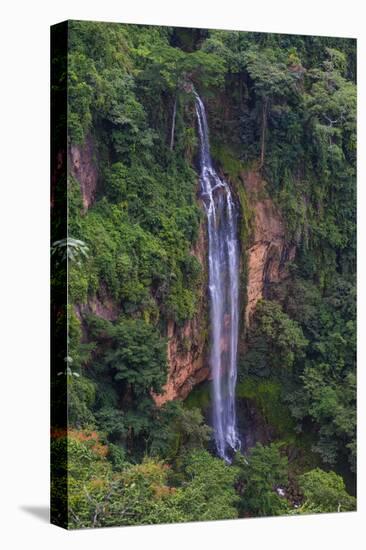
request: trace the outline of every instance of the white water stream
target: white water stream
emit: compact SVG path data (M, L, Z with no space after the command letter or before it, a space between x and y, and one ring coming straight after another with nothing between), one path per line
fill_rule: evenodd
M239 288L239 248L237 236L237 211L229 185L224 179L220 178L213 166L210 151L208 127L204 104L195 91L196 109L200 142L200 173L201 195L207 216L208 240L210 315L211 341L210 364L213 381L213 418L214 434L218 455L230 463L233 452L240 448L240 441L238 436L236 422L235 391L237 376L237 367Z

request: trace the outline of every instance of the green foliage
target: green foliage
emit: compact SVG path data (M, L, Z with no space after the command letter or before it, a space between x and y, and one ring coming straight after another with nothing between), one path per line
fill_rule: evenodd
M115 471L119 471L123 470L126 466L126 456L125 449L121 445L117 445L109 442L108 447L108 453L107 458L112 464L112 466Z
M195 449L205 449L210 439L212 429L205 424L200 410L197 408L186 409L179 400L167 403L156 412L154 424L151 430L152 441L150 448L150 453L154 456L158 456L171 461L183 456Z
M187 397L184 402L185 407L190 408L198 408L202 411L207 411L210 405L211 401L211 389L210 385L208 381L206 381L194 387Z
M111 338L112 343L105 355L105 362L114 374L115 379L122 382L130 387L134 393L136 398L151 390L157 392L161 390L162 385L166 379L166 370L167 370L165 349L166 345L165 341L160 339L155 330L148 324L143 321L128 319L120 322L108 331L108 338Z
M75 52L75 54L70 54L68 61L68 103L69 107L68 118L68 125L69 139L76 143L82 143L85 138L86 133L90 127L92 121L91 108L99 82L98 74L92 61L86 57L83 53Z
M95 414L96 422L99 428L107 437L109 441L116 444L115 446L121 446L126 440L130 426L126 425L127 423L125 412L121 410L116 406L112 407L111 405L107 404L96 409ZM113 460L115 448L112 448L112 463Z
M96 405L95 415L99 428L106 433L112 442L118 443L128 443L131 449L135 437L137 448L142 445L154 421L155 409L152 394L160 392L167 376L166 352L166 342L159 335L156 329L144 321L137 319L122 319L114 324L102 320L97 317L89 317L89 329L91 337L97 341L99 352L90 371L99 387L98 398Z
M251 339L254 340L254 355L256 360L257 347L256 342L264 342L265 360L270 368L289 368L293 366L294 362L303 356L307 343L300 326L294 321L284 312L279 304L273 301L261 300L257 305L255 316L251 330ZM250 362L254 359L248 354L246 361Z
M154 492L165 482L166 474L161 464L149 461L134 467L126 464L125 469L118 473L113 473L110 463L95 445L92 439L92 447L89 441L84 438L80 439L80 434L76 434L76 439L68 438L68 463L69 523L70 527L75 527L125 525L133 525L141 523L150 523L150 510L154 500Z
M289 510L286 500L277 494L276 489L287 484L287 476L288 468L287 457L282 456L280 452L281 445L273 443L267 446L262 446L259 442L251 450L249 455L245 457L238 455L236 457L236 462L240 468L239 483L242 488L241 493L240 507L242 512L246 515L259 516L273 516L286 514Z
M131 465L122 460L115 472L107 458L112 451L100 443L96 433L74 432L70 433L67 443L68 453L68 462L62 466L67 474L69 502L69 524L70 528L148 524L153 523L233 518L237 516L235 505L237 498L234 487L234 482L238 473L236 468L230 467L205 451L196 452L188 456L183 472L184 482L181 487L169 487L169 467L161 462L147 458L137 465ZM59 437L52 443L56 453L59 446L66 443L65 437Z
M238 474L237 468L225 464L222 460L213 457L206 451L196 451L187 457L185 469L185 475L187 480L183 486L183 490L178 493L177 498L179 507L190 521L202 521L209 520L228 519L237 517L237 510L235 506L238 500L234 487L234 484Z
M306 88L303 93L302 101L295 113L306 134L301 138L298 159L302 158L302 167L295 168L293 160L284 161L279 173L278 158L276 169L273 163L270 170L275 178L281 182L281 186L276 185L275 195L284 211L290 232L297 242L302 241L305 253L313 265L312 270L325 271L331 267L334 271L336 258L334 251L342 251L343 259L339 267L343 269L355 253L355 182L356 120L356 88L354 82L344 78L344 69L345 55L340 51L327 48L323 59L318 67L307 70ZM293 148L289 142L287 149Z
M278 101L280 98L291 96L295 91L296 74L290 72L283 59L284 55L277 50L272 48L259 48L253 47L243 56L245 65L251 79L253 80L255 92L262 98L270 98Z
M111 201L117 203L122 201L128 197L126 197L127 187L126 179L128 171L121 161L112 165L105 176L105 186L107 195L110 197Z
M302 474L299 479L300 487L304 494L305 501L301 508L301 513L337 512L355 510L356 508L356 502L355 498L349 495L346 491L343 479L333 471L326 472L318 468Z
M290 387L286 399L295 418L305 423L309 417L315 422L318 440L313 449L319 453L325 463L333 465L347 457L352 470L355 471L356 407L356 386L355 371L356 349L356 328L355 285L336 275L326 291L322 294L314 284L297 278L287 282L286 287L282 289L287 305L287 312L300 323L309 342L304 358L298 366L297 376L293 378L291 390Z
M159 44L156 48L152 48L150 51L141 48L138 52L141 62L145 65L145 69L140 78L150 81L153 88L159 87L161 91L175 91L180 86L187 82L193 82L201 87L206 87L219 86L223 84L225 71L225 66L222 59L214 53L209 53L202 50L197 50L193 52L187 53L177 48L173 48L167 44L163 45Z
M89 379L83 376L75 378L76 377L71 377L68 381L68 416L70 424L78 427L85 426L95 426L95 420L92 411L94 407L96 395L96 385Z
M204 423L202 415L199 409L183 409L182 413L178 419L178 430L177 430L181 437L180 444L180 454L191 451L194 449L204 449L207 445L210 439L211 433L212 432L211 428Z
M81 267L75 267L70 273L69 283L71 296L74 301L84 303L88 296L98 292L102 297L107 292L117 300L122 300L126 312L140 310L147 317L152 316L155 320L160 314L180 322L194 315L196 304L195 292L200 280L201 267L197 260L190 255L189 244L197 238L199 217L196 207L188 207L176 208L172 218L159 212L159 207L149 210L149 199L143 202L134 194L129 175L126 202L115 204L108 203L104 200L99 203L84 217L80 220L80 231L90 245L90 259ZM122 193L125 183L121 172L125 173L121 164L115 165L109 176L109 194ZM155 185L156 180L150 178L143 182L143 194L147 194L149 184ZM131 216L140 215L146 212L141 222L146 228L135 222L131 223ZM154 192L152 187L149 195L159 200L159 191Z
M148 450L151 455L172 460L194 449L203 448L207 445L211 431L203 422L202 414L196 409L186 411L179 402L169 403L160 408L155 407L151 394L160 392L166 379L166 342L160 339L156 330L149 324L141 320L125 319L114 324L91 316L88 321L90 334L98 343L96 348L100 350L95 358L93 366L89 367L89 376L93 377L98 388L97 392L98 398L88 404L94 411L95 422L102 432L106 434L109 440L118 445L127 445L129 453ZM72 420L77 417L79 426L88 425L82 416L74 414ZM80 383L86 384L89 379L82 377Z
M81 258L88 258L88 248L83 241L69 237L69 238L56 241L52 244L51 251L51 255L59 255L60 261L64 261L67 258L69 262L75 262L79 265L81 265Z
M138 309L146 318L157 319L160 315L181 322L195 314L197 286L200 280L201 265L191 256L190 249L197 237L201 214L194 200L194 180L192 171L185 164L180 171L174 164L167 171L155 164L150 169L136 160L129 168L122 162L117 162L104 170L104 185L105 195L86 215L75 205L72 210L71 227L76 234L82 236L88 244L90 252L88 259L81 265L71 265L69 277L70 294L73 302L86 303L89 297L98 294L102 300L107 293L118 301L122 301L125 311L129 313Z
M291 444L296 440L295 425L294 419L291 416L288 405L284 400L283 395L283 387L279 380L262 378L247 375L237 384L236 394L239 399L244 399L251 400L262 415L266 423L275 429L278 436L281 440Z

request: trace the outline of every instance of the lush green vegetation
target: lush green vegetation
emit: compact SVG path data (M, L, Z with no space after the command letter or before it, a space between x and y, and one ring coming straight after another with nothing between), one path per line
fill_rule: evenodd
M71 22L69 28L68 87L68 114L69 146L82 148L86 142L93 143L93 155L89 160L99 171L96 198L86 210L79 181L71 172L68 181L70 242L55 242L54 257L69 262L68 354L65 373L68 381L69 437L55 426L52 452L68 458L57 465L59 476L67 476L67 487L53 486L55 508L69 492L69 527L124 525L350 510L355 509L354 482L356 444L355 311L355 191L356 126L355 41L348 39L181 29L98 23ZM240 174L251 168L265 181L264 191L282 212L289 244L296 245L296 257L287 267L290 276L280 283L267 285L248 331L243 327L237 399L253 405L272 436L235 457L231 467L215 457L206 413L209 402L206 385L184 401L174 401L157 408L154 398L167 380L166 338L168 322L180 326L195 316L204 279L203 267L192 252L203 216L197 198L197 176L195 165L197 146L192 85L204 96L209 115L212 149L217 165L227 173L241 207L241 244L243 253L242 302L245 306L246 285L245 250L251 231L252 216Z

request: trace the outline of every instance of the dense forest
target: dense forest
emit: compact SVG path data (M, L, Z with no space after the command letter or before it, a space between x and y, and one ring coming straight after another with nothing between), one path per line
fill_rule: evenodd
M53 374L53 388L68 384L68 431L54 424L51 451L54 458L52 505L55 518L68 505L67 527L78 528L346 511L355 510L356 442L356 40L337 38L115 24L71 21L68 26L67 83L68 105L68 227L63 239L53 243L54 287L60 284L57 274L67 262L68 289L67 324L68 347L64 371ZM217 456L212 435L210 377L207 361L210 340L208 307L205 220L198 184L198 142L194 88L206 104L213 162L229 183L239 208L240 274L240 314L238 376L236 391L237 413L242 445L230 464ZM257 249L265 254L259 277L255 279ZM188 358L178 372L176 356ZM259 219L267 231L260 241ZM254 281L259 289L251 302ZM62 83L53 83L55 94ZM62 62L54 55L53 65Z

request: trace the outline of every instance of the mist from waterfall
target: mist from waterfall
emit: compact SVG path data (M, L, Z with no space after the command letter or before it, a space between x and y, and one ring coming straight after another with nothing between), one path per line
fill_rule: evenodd
M204 105L198 94L194 92L200 144L200 176L201 194L207 217L208 239L208 257L211 341L210 362L213 384L213 424L215 441L218 455L230 463L233 452L240 448L240 442L237 431L236 420L235 391L237 376L238 319L239 299L239 248L237 234L237 209L228 183L218 175L212 163L210 152L208 124Z

